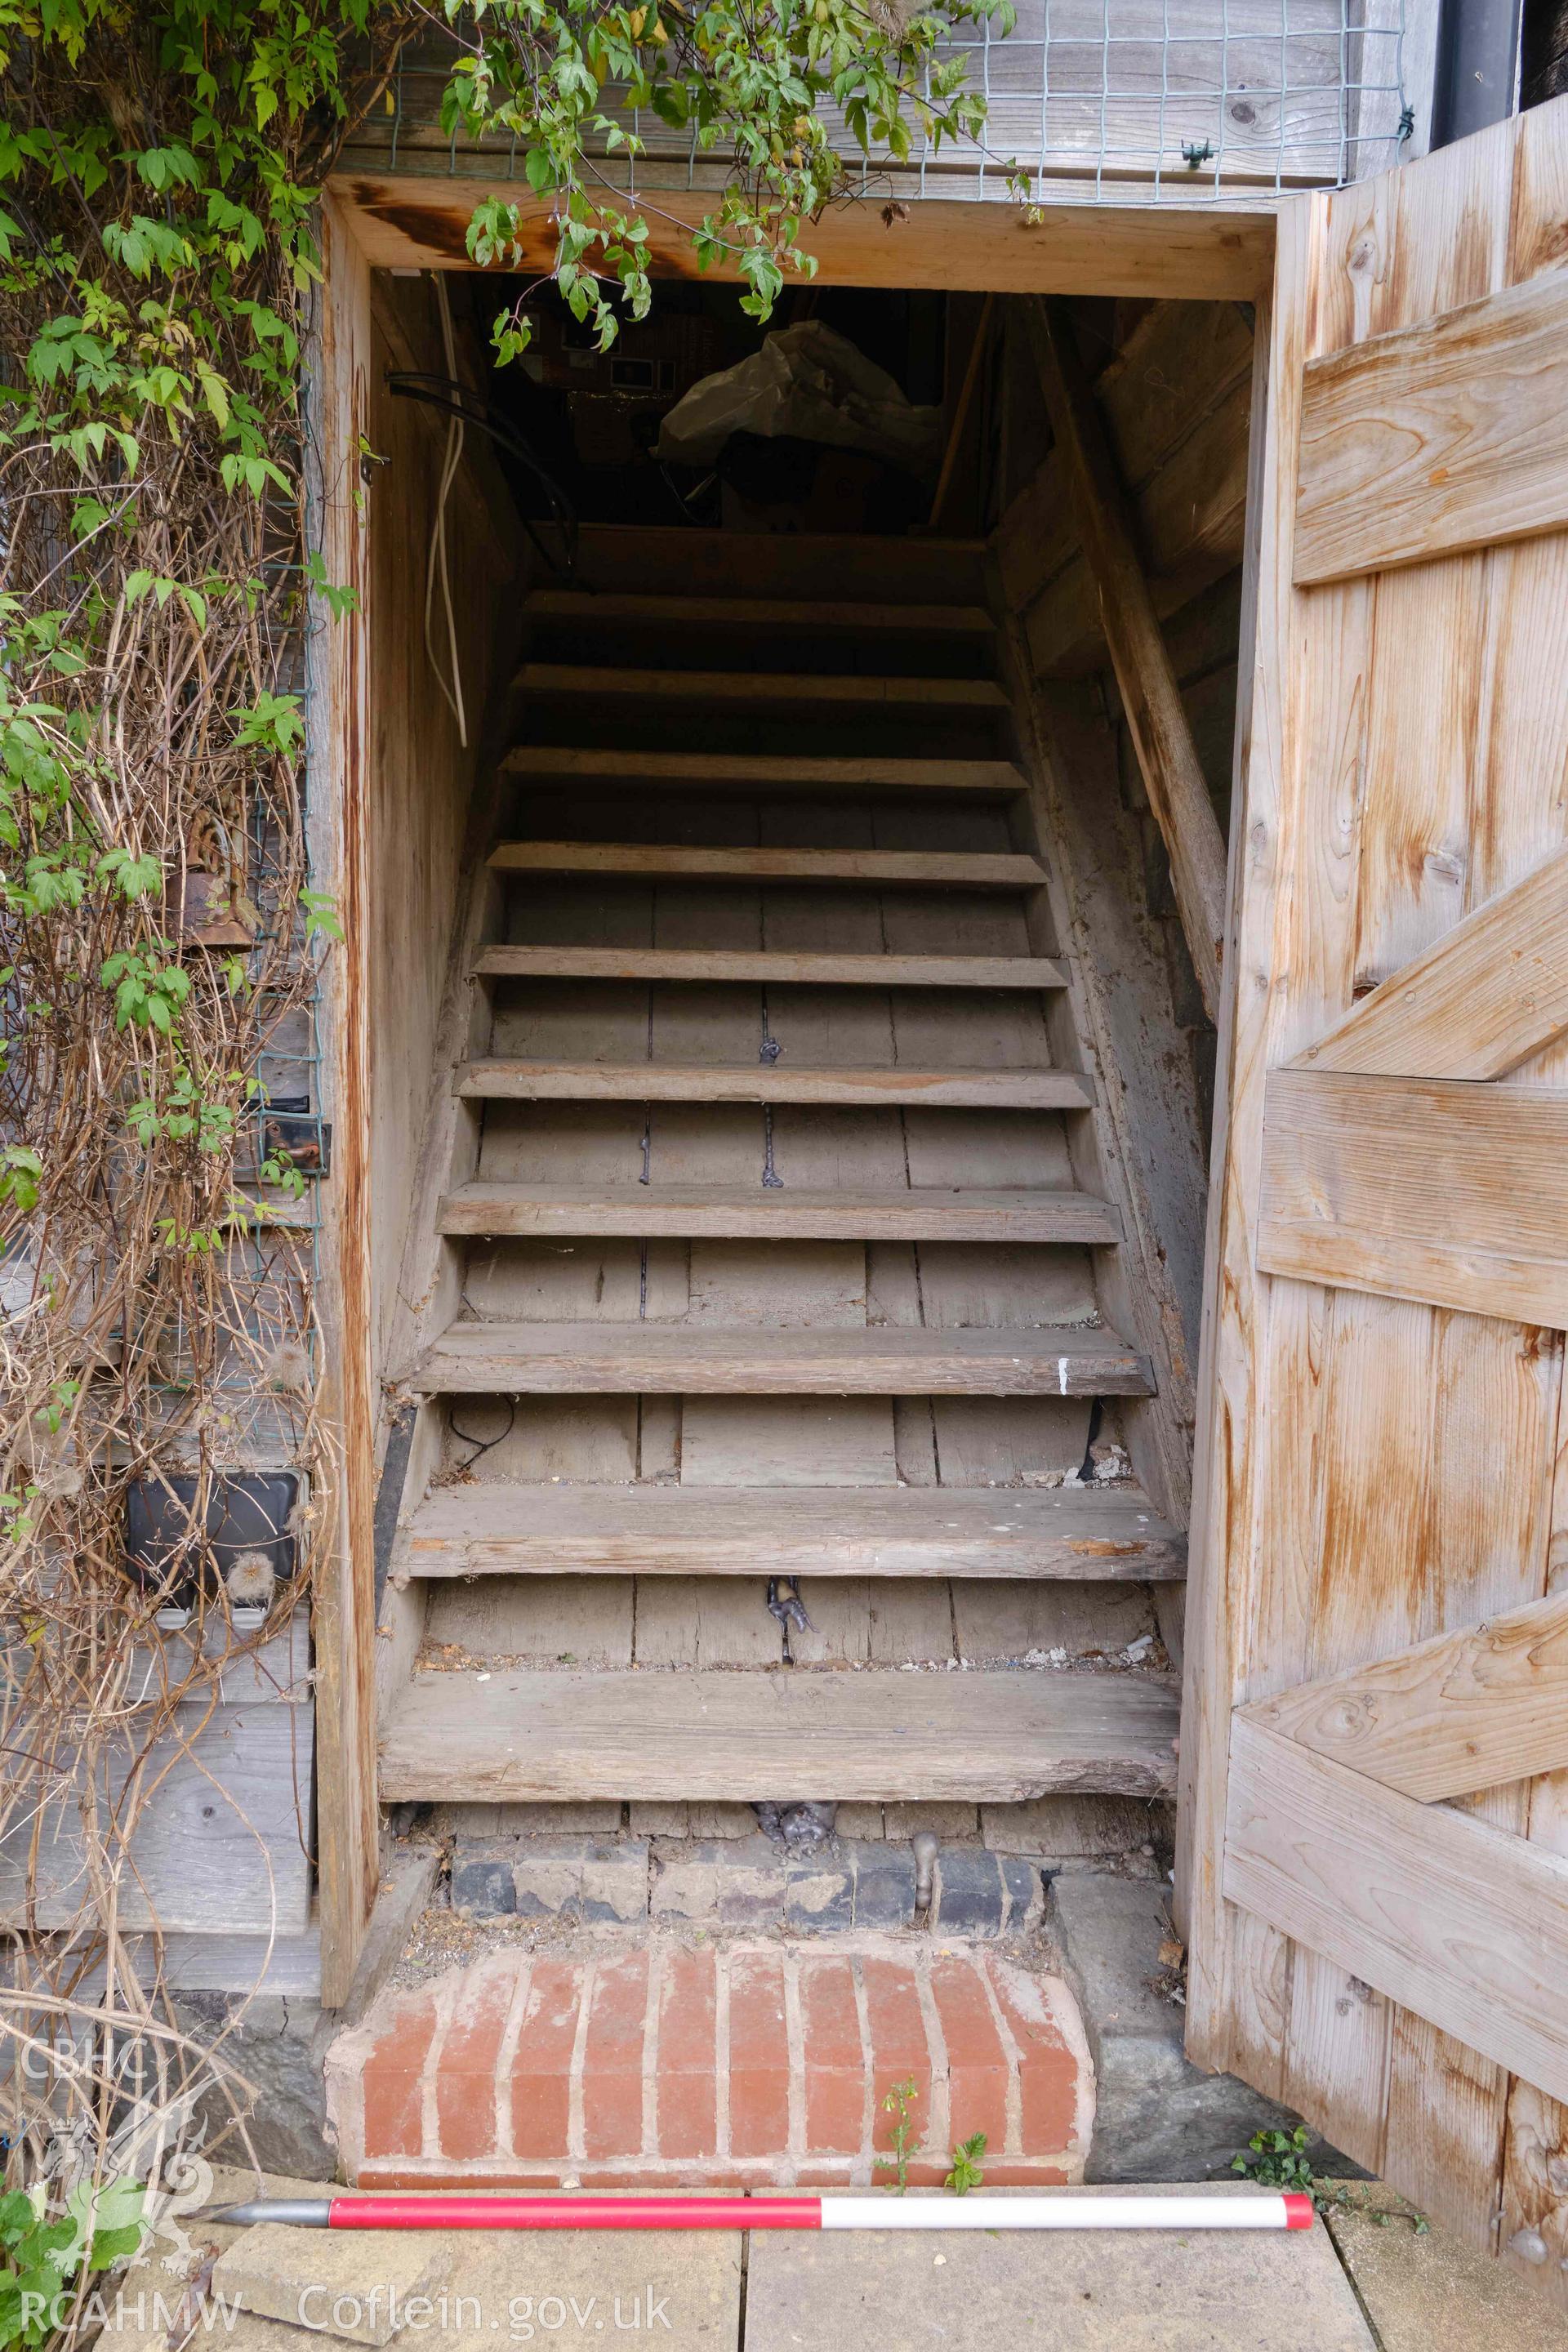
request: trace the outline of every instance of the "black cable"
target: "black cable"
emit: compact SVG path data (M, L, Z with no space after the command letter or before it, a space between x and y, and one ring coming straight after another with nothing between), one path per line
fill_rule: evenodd
M504 1441L510 1434L515 1424L516 1412L516 1399L511 1399L508 1405L508 1421L505 1428L495 1437L489 1440L480 1440L471 1433L465 1432L457 1424L454 1414L448 1412L448 1426L451 1433L460 1441L472 1445L477 1449L461 1467L465 1470L471 1467L483 1454Z
M539 483L565 548L565 562L559 562L540 538L528 516L520 518L537 552L556 576L573 584L578 560L579 524L576 510L554 478L546 471L518 428L480 394L453 379L417 371L388 370L384 380L394 396L414 399L438 409L481 432L513 457Z

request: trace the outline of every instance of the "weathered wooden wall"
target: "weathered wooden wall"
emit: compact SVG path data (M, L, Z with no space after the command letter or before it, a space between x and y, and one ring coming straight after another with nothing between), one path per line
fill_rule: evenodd
M1163 1456L1161 1473L1146 1457L1140 1475L1163 1487L1175 1516L1186 1516L1201 1292L1207 1083L1213 1045L1173 899L1168 859L1139 772L1085 561L1078 544L1061 453L1052 446L1037 373L1015 306L1005 306L1005 347L995 368L1000 520L991 541L998 604L1008 622L1016 697L1027 708L1063 905L1058 919L1085 998L1083 1018L1114 1120L1130 1225L1140 1244L1122 1308L1163 1364L1161 1398L1128 1419L1132 1447ZM1074 307L1077 331L1116 463L1131 495L1156 610L1162 613L1185 707L1223 823L1234 705L1252 330L1249 311L1233 303L1099 302Z
M1459 486L1471 410L1401 420L1371 404L1339 445L1348 464L1375 446L1426 448L1423 496L1448 502L1433 561L1313 562L1310 588L1294 550L1305 363L1560 270L1568 247L1568 116L1560 102L1356 190L1314 199L1283 219L1257 482L1258 541L1233 871L1237 921L1233 1013L1223 1043L1225 1156L1214 1212L1183 1770L1192 1964L1189 2048L1299 2107L1336 2144L1485 2246L1509 2247L1552 2293L1568 2293L1568 2114L1539 2084L1561 2083L1563 1937L1550 1891L1568 1877L1532 1849L1568 1856L1564 1775L1531 1779L1525 1751L1490 1790L1426 1807L1390 1795L1373 1759L1338 1769L1242 1707L1314 1679L1350 1673L1541 1598L1563 1574L1562 1331L1275 1273L1258 1231L1268 1074L1311 1049L1363 998L1557 849L1568 830L1568 534L1558 529L1507 545L1479 525L1465 538ZM1506 1234L1518 1167L1496 1150L1471 1173L1488 1187L1488 1223ZM1509 1070L1512 1087L1563 1087L1561 1044ZM1397 499L1369 481L1353 519L1396 538ZM1444 1840L1463 1846L1463 1885L1445 1881ZM1510 394L1517 424L1531 415L1528 371ZM1384 1160L1389 1182L1404 1179L1396 1137ZM1476 1838L1469 1815L1509 1835ZM1511 2074L1504 2043L1534 2071Z
M1123 302L1076 306L1079 339L1116 467L1128 491L1154 611L1161 620L1189 728L1222 828L1228 825L1254 334L1249 303ZM1005 371L1001 437L1005 502L995 537L1003 593L1025 646L1024 660L1037 680L1086 683L1110 729L1131 854L1141 873L1140 901L1163 942L1175 1022L1190 1045L1206 1130L1215 1050L1173 899L1168 857L1145 791L1100 622L1096 592L1073 528L1068 474L1045 422L1039 387L1022 331L1011 331Z
M1141 305L1098 304L1079 320L1079 340L1115 460L1131 499L1156 613L1166 623L1241 562L1246 500L1247 421L1254 336L1250 303L1158 301ZM1045 677L1076 677L1094 673L1108 663L1090 578L1071 526L1068 479L1059 452L1047 447L1033 475L1010 502L998 536L1003 582L1009 603L1021 619L1033 665ZM1008 394L1014 404L1039 404L1038 389L1026 366L1009 368ZM1026 442L1028 423L1020 417L1008 430L1019 446Z
M371 705L368 743L370 1130L369 1223L374 1366L385 1371L461 877L464 835L497 669L498 629L507 626L518 536L509 492L487 442L470 430L447 499L447 545L467 723L466 747L425 649L426 565L447 441L447 420L429 406L390 394L384 380L389 368L447 373L432 281L376 276L374 281L370 437L378 459L368 488L370 561L367 601ZM437 581L430 635L446 666L447 616ZM464 335L458 364L469 382L481 381ZM461 284L454 304L464 325Z

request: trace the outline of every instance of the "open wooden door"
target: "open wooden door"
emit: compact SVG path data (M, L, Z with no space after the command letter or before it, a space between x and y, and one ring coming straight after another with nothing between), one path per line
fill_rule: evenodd
M1225 1101L1211 1226L1183 1767L1184 1897L1191 1949L1189 2049L1301 2110L1338 2147L1568 2300L1568 1429L1560 1414L1568 1248L1568 99L1378 179L1283 206L1267 366L1255 411L1253 544L1222 1067Z

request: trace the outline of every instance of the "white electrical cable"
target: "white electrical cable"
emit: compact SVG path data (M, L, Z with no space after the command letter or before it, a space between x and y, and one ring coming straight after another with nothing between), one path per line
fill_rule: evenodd
M466 718L447 543L446 522L448 496L463 450L466 428L461 419L454 415L449 420L447 443L427 559L425 616L425 645L430 665L457 723L460 746L468 748ZM457 383L455 341L444 272L434 273L442 327L447 373L449 383ZM446 613L450 683L443 671L432 641L432 611L438 568Z

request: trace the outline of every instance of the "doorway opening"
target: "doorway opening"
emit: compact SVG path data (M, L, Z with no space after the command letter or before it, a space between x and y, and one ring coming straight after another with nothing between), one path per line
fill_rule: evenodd
M376 759L378 1208L382 1368L406 1433L379 1646L383 1798L399 1806L576 1807L584 1824L763 1821L801 1840L931 1825L957 1843L1162 1877L1168 1862L1213 1036L1182 927L1020 299L889 289L807 290L763 331L727 287L660 284L652 320L601 355L551 296L521 366L489 366L493 285L378 271L372 666ZM1246 304L1079 297L1053 310L1111 453L1195 750L1224 824L1234 722L1253 319ZM434 376L482 397L494 435L405 393Z

